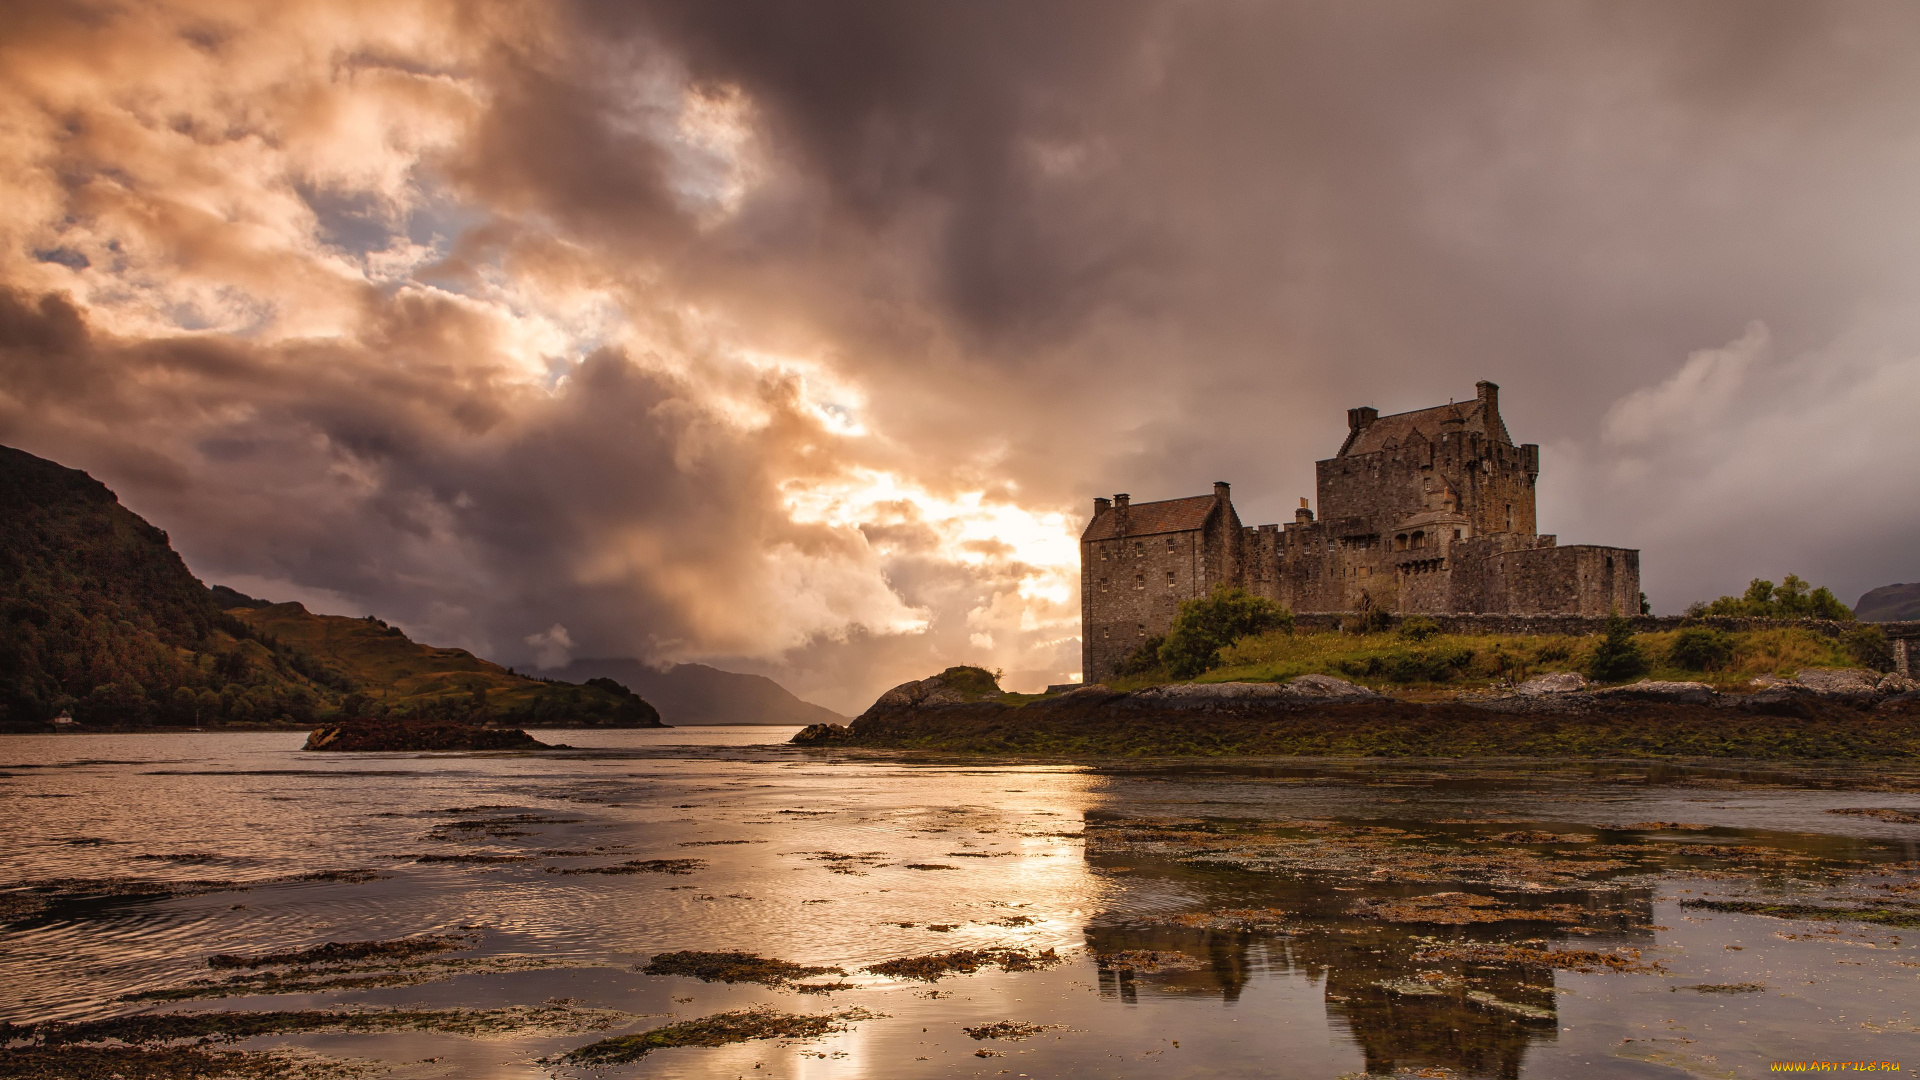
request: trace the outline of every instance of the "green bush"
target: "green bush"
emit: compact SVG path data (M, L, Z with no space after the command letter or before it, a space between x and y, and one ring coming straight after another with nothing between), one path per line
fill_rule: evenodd
M1766 579L1752 579L1742 596L1723 596L1709 603L1698 602L1685 609L1689 616L1726 616L1780 618L1813 618L1851 622L1854 614L1826 587L1810 588L1809 583L1790 573L1779 586Z
M1124 677L1145 674L1161 669L1160 649L1165 640L1165 635L1154 635L1145 639L1141 645L1116 665L1116 674Z
M1352 677L1375 678L1397 683L1446 682L1471 665L1475 655L1471 648L1426 650L1394 650L1357 657L1340 658L1334 664L1342 673Z
M1534 657L1537 662L1544 663L1561 663L1571 659L1571 652L1564 644L1557 642L1550 642L1539 646L1534 651Z
M1221 649L1244 637L1292 627L1293 613L1277 603L1248 594L1243 589L1217 585L1208 596L1184 602L1158 650L1159 658L1174 679L1189 679L1217 666Z
M1391 625L1391 616L1384 609L1369 607L1342 621L1341 631L1355 635L1362 635L1385 632Z
M1675 637L1669 649L1668 660L1676 667L1696 671L1715 671L1723 667L1732 659L1733 649L1730 636L1722 631L1700 628L1682 629Z
M1631 625L1616 609L1608 618L1604 634L1589 663L1589 677L1605 682L1623 681L1643 674L1647 668L1647 659L1633 639Z
M1892 648L1882 628L1878 626L1865 626L1846 633L1842 642L1849 655L1861 666L1876 671L1886 672L1894 669L1894 658Z
M1441 633L1441 627L1432 619L1423 615L1412 615L1403 620L1398 631L1399 635L1406 639L1418 642Z
M1002 693L996 673L974 665L958 665L944 670L939 677L950 688L969 695L997 695Z

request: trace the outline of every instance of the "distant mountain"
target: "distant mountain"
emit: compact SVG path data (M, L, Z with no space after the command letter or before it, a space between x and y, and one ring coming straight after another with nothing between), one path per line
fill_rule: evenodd
M595 677L611 678L632 688L656 706L667 724L677 726L722 724L808 725L818 723L845 723L847 718L826 708L803 701L771 679L762 676L730 672L699 664L680 664L662 672L635 659L577 659L554 675L574 681Z
M1863 595L1854 607L1855 616L1858 620L1881 622L1891 621L1920 620L1920 582L1883 586L1872 590Z
M648 727L662 724L655 707L618 681L582 679L587 685L526 677L459 648L440 648L411 641L402 630L372 616L358 618L310 613L300 603L265 604L223 586L214 587L236 605L226 613L259 633L264 639L293 646L354 693L341 704L348 713L378 713L382 707L444 719L464 719L484 705L487 719L519 726L597 726Z

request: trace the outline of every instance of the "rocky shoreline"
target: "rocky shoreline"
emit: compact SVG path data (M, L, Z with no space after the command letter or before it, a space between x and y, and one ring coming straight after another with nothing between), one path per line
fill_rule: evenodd
M1889 760L1920 758L1920 684L1900 676L1857 670L1811 670L1792 680L1762 678L1740 692L1721 692L1704 683L1651 681L1595 688L1576 673L1556 673L1493 692L1463 692L1435 702L1396 698L1331 676L1307 674L1283 683L1184 683L1121 692L1097 684L1034 700L979 690L949 673L895 687L849 725L813 725L793 737L796 745L1055 755L1134 755L1599 756Z
M314 729L302 749L307 751L352 752L413 751L471 751L567 749L563 746L539 742L520 729L448 722L373 720L361 719L325 725Z

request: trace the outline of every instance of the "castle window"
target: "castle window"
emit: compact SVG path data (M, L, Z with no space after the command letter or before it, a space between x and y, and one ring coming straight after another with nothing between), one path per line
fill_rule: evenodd
M1136 578L1135 585L1136 589L1145 589L1145 581L1144 574L1136 574Z
M1165 539L1166 547L1169 552L1174 551L1176 544L1175 538L1170 536Z
M1106 577L1101 577L1099 580L1099 587L1101 592L1106 592L1108 588L1109 582Z
M1146 636L1146 627L1144 623L1139 623L1137 626L1137 636L1144 637Z
M1423 548L1425 544L1426 537L1423 531L1417 531L1412 534L1411 541L1411 546L1416 549Z
M1408 538L1406 534L1398 534L1395 539L1395 550L1403 551L1407 549L1408 545Z
M1134 549L1136 553L1143 552L1143 543L1140 541L1134 541Z
M1513 530L1514 524L1512 503L1507 503L1505 507L1506 530L1510 532Z
M1168 571L1166 576L1167 578L1167 584L1170 588L1176 586L1176 575L1174 571Z
M1462 530L1457 528L1452 530L1452 538L1454 541L1458 541L1462 539Z

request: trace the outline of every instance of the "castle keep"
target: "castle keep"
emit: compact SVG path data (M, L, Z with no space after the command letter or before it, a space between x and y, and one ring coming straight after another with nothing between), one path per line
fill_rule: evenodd
M1640 611L1638 550L1586 545L1562 546L1535 528L1535 487L1540 465L1537 444L1514 445L1500 416L1497 385L1482 381L1473 400L1382 417L1373 407L1350 409L1348 437L1334 457L1316 462L1318 518L1304 499L1291 524L1242 527L1226 483L1215 483L1213 494L1134 505L1126 494L1095 499L1094 516L1081 537L1084 681L1103 681L1147 637L1165 632L1182 601L1204 595L1218 583L1239 586L1302 613L1353 611L1369 607L1400 613L1467 613L1599 615Z

